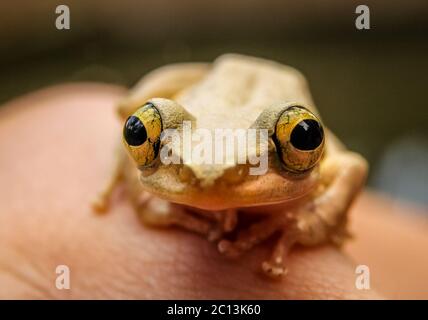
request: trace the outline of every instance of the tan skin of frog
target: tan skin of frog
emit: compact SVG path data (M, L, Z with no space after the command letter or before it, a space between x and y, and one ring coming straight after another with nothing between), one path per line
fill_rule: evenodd
M125 180L134 207L145 224L162 227L176 225L200 234L217 243L219 251L227 256L236 257L277 233L278 237L270 259L262 263L263 272L273 277L285 275L287 271L285 260L287 253L294 244L313 245L329 242L339 245L347 238L346 221L348 208L364 184L367 172L367 162L359 155L347 150L331 132L323 126L312 100L304 77L295 69L271 61L238 55L223 55L212 64L190 63L165 66L146 75L119 105L119 113L125 124L125 136L131 114L134 122L144 126L144 138L138 142L124 136L123 141L130 157L124 156L123 147L118 153L116 165L112 170L111 179L94 203L96 211L106 211L111 193L118 181ZM192 121L192 128L267 129L269 134L268 155L268 172L257 176L249 175L248 166L237 163L233 165L164 164L159 160L160 136L162 130L174 128L180 131L184 120ZM316 127L311 132L317 142L302 147L292 140L293 131L303 122ZM241 227L239 221L255 214L259 219L248 227ZM180 158L182 151L173 149Z

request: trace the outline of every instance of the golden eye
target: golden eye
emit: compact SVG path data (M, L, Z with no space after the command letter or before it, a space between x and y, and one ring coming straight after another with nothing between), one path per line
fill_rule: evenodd
M289 171L298 173L306 171L314 167L321 157L324 149L324 133L322 125L315 115L305 108L296 106L292 106L284 111L280 116L275 127L275 133L273 138L279 155L284 165Z
M159 153L160 143L160 137L162 130L162 121L159 113L155 106L151 103L147 103L126 120L123 130L123 141L133 159L135 160L138 166L147 166L153 163Z

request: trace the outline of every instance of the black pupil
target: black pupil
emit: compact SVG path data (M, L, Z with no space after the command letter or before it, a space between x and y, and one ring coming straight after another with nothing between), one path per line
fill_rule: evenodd
M290 139L291 142L294 147L300 150L313 150L317 148L321 144L324 135L323 130L319 122L315 120L311 119L307 119L301 121L293 128Z
M147 134L146 129L144 126L142 122L138 117L134 116L130 116L127 120L124 126L123 133L125 139L128 144L132 146L139 146L143 144L146 140L147 138Z

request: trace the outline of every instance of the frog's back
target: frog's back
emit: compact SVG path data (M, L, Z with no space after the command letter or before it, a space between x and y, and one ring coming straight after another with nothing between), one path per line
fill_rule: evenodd
M214 62L212 68L202 80L178 94L174 99L198 119L196 126L209 129L220 128L249 128L264 109L277 102L295 101L312 108L313 104L304 77L295 69L272 61L239 55L229 54L220 57Z

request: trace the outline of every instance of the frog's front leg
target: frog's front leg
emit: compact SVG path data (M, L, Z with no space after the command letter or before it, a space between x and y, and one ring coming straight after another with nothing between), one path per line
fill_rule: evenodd
M230 223L224 222L230 220L225 217L225 213L220 213L216 216L212 215L210 219L201 214L196 213L191 213L184 207L156 197L144 191L139 180L139 172L135 169L132 161L127 156L124 151L118 148L115 152L113 167L111 169L111 174L103 189L92 204L95 211L100 212L105 212L109 207L109 203L112 194L116 187L121 181L125 181L126 192L132 205L136 211L141 221L146 225L153 227L161 227L178 226L182 228L205 236L211 240L216 240L225 232L229 231Z
M213 228L213 224L209 220L198 217L186 212L185 208L182 206L174 204L162 199L146 194L147 198L146 201L134 203L135 204L135 208L139 217L144 224L153 227L163 227L178 226L190 231L206 236L208 236L210 232Z
M204 236L211 241L217 240L225 233L232 231L234 227L235 214L230 212L218 212L217 216L212 215L210 216L193 211L189 211L187 207L167 201L143 192L139 198L135 197L131 200L139 217L144 224L153 227L164 227L177 226Z
M296 243L307 245L314 245L330 241L336 244L340 243L341 236L346 235L346 213L350 205L365 181L367 170L367 162L357 154L349 152L339 152L323 161L320 170L320 185L313 199L290 212L284 212L277 217L271 216L246 230L242 231L235 242L225 240L219 241L219 251L227 255L234 256L250 249L275 233L280 231L281 235L277 243L270 259L262 264L263 271L268 275L276 277L283 275L287 272L284 262L285 257L290 248Z
M208 235L208 241L215 241L220 239L226 234L234 231L237 225L238 221L238 214L236 208L230 208L225 210L213 211L199 210L192 207L191 211L216 223Z

